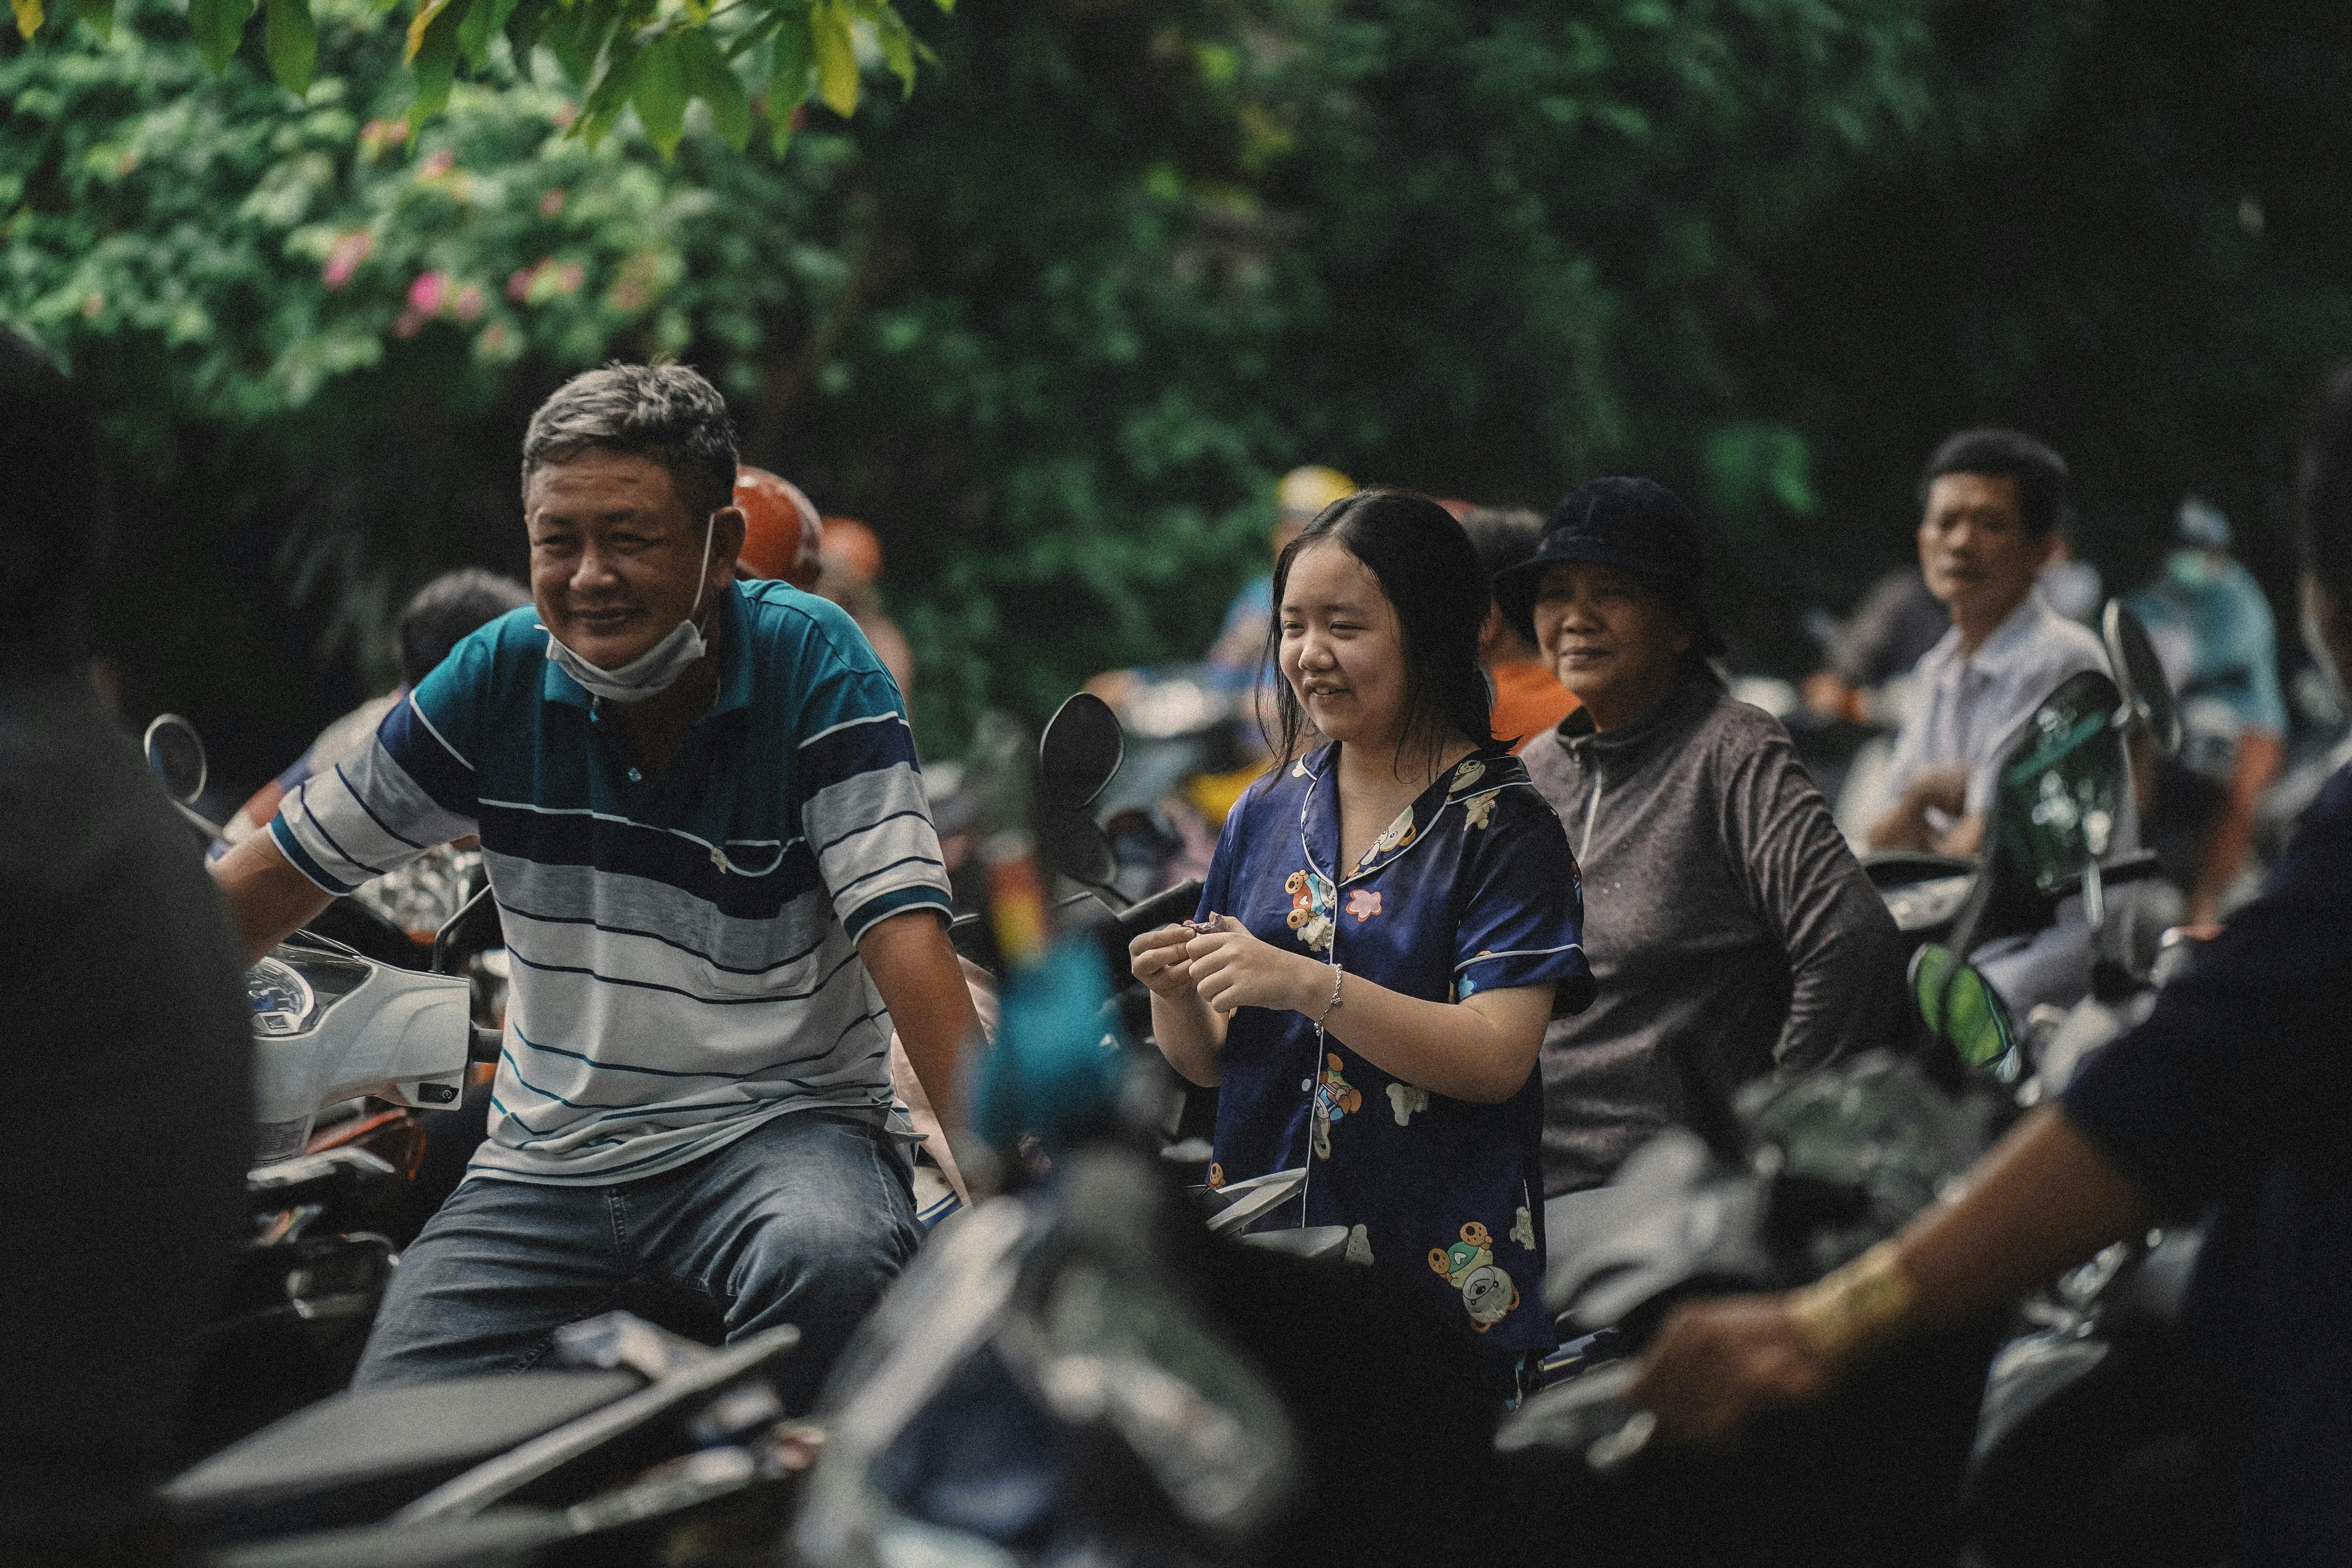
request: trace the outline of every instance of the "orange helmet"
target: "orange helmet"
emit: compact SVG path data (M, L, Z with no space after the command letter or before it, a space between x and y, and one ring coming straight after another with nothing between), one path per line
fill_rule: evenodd
M860 583L873 583L879 575L884 562L879 539L869 526L852 517L829 517L824 520L824 558Z
M752 577L782 580L803 589L814 589L819 574L824 528L816 509L797 487L767 469L740 465L734 489L734 503L746 518L745 539L738 558L741 570Z

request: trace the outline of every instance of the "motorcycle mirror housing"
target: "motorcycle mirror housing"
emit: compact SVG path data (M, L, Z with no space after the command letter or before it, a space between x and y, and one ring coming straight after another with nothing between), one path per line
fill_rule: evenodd
M2126 775L2123 749L2114 720L2122 703L2116 684L2094 669L2070 677L2034 710L1999 765L1987 845L1995 868L2004 864L2026 874L2042 895L2055 895L2115 849Z
M2109 599L2103 613L2101 629L2109 664L2120 694L2122 707L2134 719L2146 725L2159 756L2169 757L2177 754L2183 738L2178 702L2152 642L2140 620L2118 599Z
M1060 808L1049 805L1040 811L1034 826L1039 845L1048 864L1070 879L1090 889L1103 889L1110 883L1114 869L1112 849L1106 832L1089 816L1080 810Z
M1939 943L1926 943L1914 953L1907 976L1922 1018L1931 1033L1950 1045L1962 1062L1970 1068L1990 1072L2003 1082L2012 1080L2018 1070L2014 1032L2004 1005L1978 968L1958 961L1950 949Z
M208 778L208 764L204 743L191 721L178 715L165 712L152 720L142 736L142 748L147 763L169 795L183 805L193 805L202 795Z
M1038 794L1043 805L1075 812L1090 805L1108 784L1123 762L1124 739L1118 719L1107 702L1088 692L1073 693L1049 721L1040 740Z

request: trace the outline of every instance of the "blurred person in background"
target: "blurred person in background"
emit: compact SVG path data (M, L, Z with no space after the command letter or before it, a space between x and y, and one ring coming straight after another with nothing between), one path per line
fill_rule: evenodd
M215 856L266 826L287 794L315 772L350 760L367 743L384 717L464 637L501 615L530 602L528 591L510 578L470 566L442 574L418 591L403 609L394 633L401 679L389 692L372 698L328 726L292 764L250 796L225 826Z
M3 329L0 335L0 1047L20 1109L0 1147L0 1555L5 1564L133 1565L172 1561L169 1532L152 1489L177 1461L178 1409L201 1353L194 1334L225 1282L245 1217L244 1180L251 1152L250 1042L239 945L226 906L204 873L198 845L87 679L83 614L100 579L110 513L94 431L67 382L37 350Z
M1492 589L1505 613L1546 655L1581 706L1520 752L1531 779L1565 822L1583 882L1586 952L1599 995L1582 1015L1550 1021L1541 1053L1545 1096L1544 1175L1548 1195L1601 1185L1642 1142L1670 1123L1709 1126L1741 1084L1767 1073L1800 1074L1865 1049L1900 1045L1910 1037L1902 943L1884 902L1855 860L1777 720L1729 697L1706 658L1721 647L1698 597L1704 565L1696 523L1677 496L1647 479L1612 477L1586 483L1554 509L1532 557L1498 575Z
M1760 1408L1816 1398L1886 1344L1993 1312L2113 1241L2203 1216L2207 1234L2183 1301L2178 1336L2203 1464L2219 1479L2228 1561L2241 1568L2352 1563L2352 1022L2338 979L2352 939L2352 769L2330 779L2262 891L2156 997L2151 1014L2084 1062L2056 1103L2033 1110L1943 1202L1864 1257L1794 1293L1722 1298L1678 1309L1654 1338L1631 1396L1647 1405L1670 1439L1730 1442ZM2339 372L2328 387L2303 462L2304 635L2326 678L2352 672L2352 373Z
M370 745L381 722L467 635L530 600L527 590L510 579L478 568L463 568L436 576L415 595L402 612L395 631L401 681L392 691L363 703L329 726L294 763L250 797L229 820L210 851L215 860L236 844L266 827L286 795L314 773L352 762ZM472 839L435 847L390 874L369 879L353 890L352 897L418 944L428 944L469 894L478 858ZM362 934L345 929L336 933L358 943L366 940Z
M1480 635L1480 657L1494 689L1493 733L1515 752L1559 723L1577 706L1577 699L1562 686L1549 663L1497 605L1492 605ZM1532 510L1465 506L1458 515L1490 581L1524 563L1536 552L1542 531L1542 519Z
M1937 449L1923 471L1917 545L1925 584L1951 616L1953 626L1916 664L1877 810L1870 814L1867 841L1872 849L1905 848L1965 856L1978 853L1992 785L1992 766L2011 732L2053 689L2076 671L2107 668L2097 637L2056 612L2036 584L2058 548L2057 523L2068 471L2058 455L2029 436L2005 429L1975 429L1951 437Z
M822 567L815 591L850 614L904 695L912 692L916 665L911 648L902 631L883 609L877 584L884 565L879 539L869 526L856 518L834 517L822 520Z
M2284 754L2286 712L2278 675L2275 624L2267 599L2250 574L2230 553L2231 528L2223 513L2193 495L2182 501L2173 520L2174 548L2156 580L2131 592L2125 602L2146 626L2181 703L2185 743L2177 762L2162 766L2148 837L2188 887L2187 924L2208 925L2221 917L2247 858L2260 796L2278 771Z
M1273 575L1269 573L1251 578L1231 602L1219 635L1202 659L1213 680L1228 690L1242 691L1275 678L1263 668L1263 655L1273 622ZM1270 559L1277 558L1325 508L1356 492L1359 488L1348 476L1332 468L1308 464L1286 472L1276 486L1277 516L1270 540Z
M1801 690L1808 706L1821 714L1857 723L1900 721L1900 710L1890 711L1873 699L1889 683L1907 676L1917 661L1949 629L1950 616L1915 565L1907 565L1881 576L1849 617L1837 625L1825 647L1826 666L1808 678Z
M767 469L741 464L735 485L735 504L745 516L745 541L737 563L738 577L748 580L782 580L805 591L816 590L823 569L824 524L814 506L797 486Z

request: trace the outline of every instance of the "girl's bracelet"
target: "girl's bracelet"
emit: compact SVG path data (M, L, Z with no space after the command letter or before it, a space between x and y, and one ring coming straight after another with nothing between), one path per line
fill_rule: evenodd
M1344 969L1335 961L1333 964L1334 983L1330 995L1320 1014L1317 1016L1315 1023L1319 1033L1324 1027L1325 1022L1330 1014L1341 1002L1341 989L1344 980Z

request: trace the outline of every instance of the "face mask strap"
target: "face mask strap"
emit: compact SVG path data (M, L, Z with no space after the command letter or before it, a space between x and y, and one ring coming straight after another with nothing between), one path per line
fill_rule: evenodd
M697 594L685 622L691 624L698 613L701 599L707 591L709 563L715 538L715 525L716 510L708 515L706 521L706 540L698 572Z

